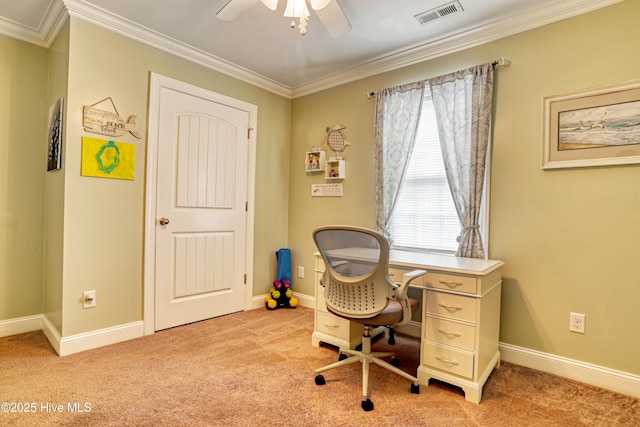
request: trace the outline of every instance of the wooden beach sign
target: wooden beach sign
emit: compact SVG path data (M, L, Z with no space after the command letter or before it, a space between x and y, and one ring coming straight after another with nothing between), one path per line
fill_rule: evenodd
M111 97L108 97L91 105L83 105L83 126L85 131L114 137L121 136L128 132L135 137L139 139L141 138L136 128L136 115L129 116L126 121L120 116ZM99 109L94 107L107 100L111 101L114 112Z

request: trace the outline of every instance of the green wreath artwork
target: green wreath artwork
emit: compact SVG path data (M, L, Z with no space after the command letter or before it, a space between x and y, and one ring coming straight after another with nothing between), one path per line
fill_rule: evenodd
M119 166L120 162L120 152L118 148L113 141L108 141L108 143L102 146L96 154L95 157L98 165L98 169L104 173L109 174L115 170ZM115 155L113 156L113 160L110 164L106 165L103 164L102 156L106 151L111 149L115 150Z

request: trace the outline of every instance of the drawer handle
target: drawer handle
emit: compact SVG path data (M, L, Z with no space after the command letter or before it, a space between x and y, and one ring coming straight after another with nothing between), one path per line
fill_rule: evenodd
M461 333L453 331L446 330L439 328L438 327L437 331L448 336L460 337L461 335Z
M440 280L438 282L451 288L453 288L464 285L463 284L463 283L459 281Z
M340 325L333 324L329 324L325 323L324 326L328 329L334 328L338 328L339 326Z
M453 365L459 365L459 363L457 360L445 358L444 357L436 356L436 359L445 363L447 363Z
M451 312L456 311L462 310L462 307L459 305L451 305L440 303L438 305L443 308Z

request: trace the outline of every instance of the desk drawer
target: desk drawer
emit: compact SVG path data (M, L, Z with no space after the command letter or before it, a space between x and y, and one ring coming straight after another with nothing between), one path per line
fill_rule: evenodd
M477 299L473 297L428 290L426 293L426 308L427 314L435 315L448 318L467 321L476 323L476 303Z
M436 343L448 345L461 348L466 350L473 351L475 342L475 327L471 325L461 323L427 316L425 326L425 338Z
M350 323L347 319L342 319L326 313L316 312L316 331L344 340L349 339L349 329Z
M434 368L467 378L472 379L473 375L474 354L462 350L458 350L434 344L426 341L423 345L422 363Z
M435 273L428 272L423 278L425 287L439 289L443 289L460 292L476 294L477 290L477 279L474 277L462 276L445 274L434 272Z

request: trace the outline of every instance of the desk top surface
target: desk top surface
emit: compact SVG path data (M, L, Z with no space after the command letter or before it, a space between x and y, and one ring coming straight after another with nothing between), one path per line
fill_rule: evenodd
M439 271L447 271L466 274L481 275L485 275L501 267L505 263L499 260L469 258L446 255L390 250L390 265L395 265L438 270Z
M481 275L485 275L501 267L504 263L498 260L468 258L444 255L394 250L390 250L389 266L406 267L419 269L434 270L462 274ZM353 248L346 248L331 251L331 256L342 257L349 259L359 259L364 260L377 258L377 255L369 254L366 252L377 252L377 249Z

